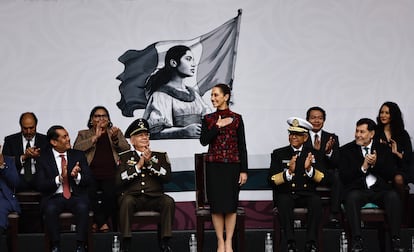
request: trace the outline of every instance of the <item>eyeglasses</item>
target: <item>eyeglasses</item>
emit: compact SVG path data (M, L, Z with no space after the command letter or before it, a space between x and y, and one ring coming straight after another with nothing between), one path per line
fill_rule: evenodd
M296 137L300 136L304 136L305 134L306 133L294 132L289 132L289 135L292 136L296 136Z
M108 115L104 114L96 114L92 116L96 119L107 119L108 117Z

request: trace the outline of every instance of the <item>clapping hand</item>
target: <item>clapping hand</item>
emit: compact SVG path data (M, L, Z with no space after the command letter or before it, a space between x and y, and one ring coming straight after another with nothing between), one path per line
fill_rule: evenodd
M335 143L335 138L332 136L330 136L328 141L327 141L325 149L325 153L327 154L331 153L332 150Z
M71 172L71 176L75 178L79 175L78 174L81 170L80 165L79 167L79 162L76 162L76 164L73 168Z
M114 141L118 140L118 136L119 128L114 126L110 128L109 131L110 136L112 140L113 141Z
M305 158L304 168L305 168L307 172L309 172L311 168L311 166L314 160L314 154L313 156L312 152L309 152L307 155L306 160Z

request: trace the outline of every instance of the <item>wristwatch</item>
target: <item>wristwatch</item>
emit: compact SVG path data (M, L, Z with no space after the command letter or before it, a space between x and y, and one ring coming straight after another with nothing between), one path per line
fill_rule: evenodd
M0 169L4 169L6 167L6 163L5 162L1 164L0 165Z

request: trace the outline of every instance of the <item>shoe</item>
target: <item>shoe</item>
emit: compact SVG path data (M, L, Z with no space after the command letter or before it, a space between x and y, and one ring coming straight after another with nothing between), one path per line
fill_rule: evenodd
M86 250L84 246L78 245L76 248L75 252L86 252Z
M313 241L309 242L307 242L305 246L305 252L318 252L318 250L315 242Z
M337 217L338 214L331 214L329 217L329 226L332 227L339 227L340 225L340 221Z
M110 229L108 225L106 223L104 224L100 227L99 232L100 232L104 233L109 232Z
M173 251L169 245L161 245L160 250L162 252L172 252Z
M401 243L400 238L394 237L392 240L392 251L395 252L404 252L405 250L405 249L401 247Z
M96 223L94 223L91 228L93 233L97 232L97 230L98 228Z
M353 240L352 248L351 251L354 252L362 252L364 251L363 246L363 242L362 237L355 237Z
M296 243L291 241L292 242L288 242L287 248L287 252L297 252Z
M61 251L60 247L55 246L55 247L52 248L51 252L61 252Z

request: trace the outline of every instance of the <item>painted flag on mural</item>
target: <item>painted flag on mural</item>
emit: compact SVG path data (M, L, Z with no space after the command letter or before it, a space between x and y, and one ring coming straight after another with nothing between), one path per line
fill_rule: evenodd
M210 32L190 40L176 40L155 42L142 50L129 50L119 57L119 61L125 65L124 71L116 78L121 81L119 88L121 94L121 98L117 105L124 116L132 117L135 109L145 109L147 104L146 87L148 78L156 71L164 66L164 61L165 55L169 48L178 45L184 45L190 48L194 56L197 69L195 75L189 79L186 85L197 87L201 96L213 87L216 83L225 83L231 86L233 81L239 31L241 16L241 10L239 10L238 15Z

